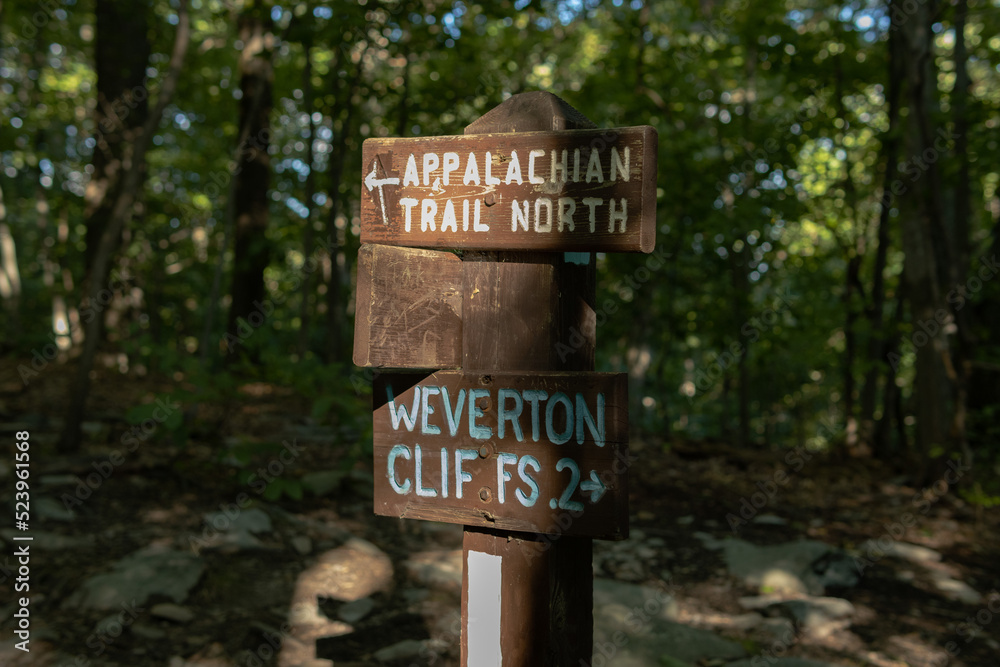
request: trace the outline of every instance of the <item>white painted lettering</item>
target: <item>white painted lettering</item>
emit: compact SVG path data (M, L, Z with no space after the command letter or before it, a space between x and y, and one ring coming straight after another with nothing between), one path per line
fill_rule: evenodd
M449 183L450 173L458 169L460 160L459 155L453 152L447 152L443 154L443 184L448 185Z
M425 153L423 157L423 186L430 186L430 174L440 165L440 160L436 153Z
M573 219L573 215L576 209L575 201L571 198L567 197L560 197L558 200L558 220L559 218L558 229L561 233L566 227L570 231L574 231L575 227Z
M534 228L536 232L543 233L548 233L552 231L553 206L551 200L547 198L538 198L535 203L534 211L535 217ZM541 223L542 216L540 211L543 206L546 210L546 222L543 226Z
M599 183L603 183L604 179L603 174L599 151L592 148L590 154L585 181L586 183L590 183L595 178Z
M480 185L480 180L478 166L473 152L470 152L468 158L466 169L463 178L463 184L468 185L473 184Z
M498 185L502 181L497 177L493 177L491 174L492 165L493 161L491 153L487 151L486 155L485 168L485 185L489 186L494 185Z
M529 219L529 203L525 200L523 203L523 211L519 208L517 200L512 200L512 207L511 228L513 232L518 231L519 222L524 231L528 231L529 227L528 217Z
M504 183L509 186L515 179L519 186L523 183L519 161L516 150L511 152L511 157Z
M423 232L436 230L435 221L435 216L437 212L437 205L435 201L431 199L423 199L421 202L421 231Z
M488 232L490 229L489 225L485 223L480 223L480 212L481 202L478 198L475 202L473 232Z
M534 149L529 151L528 181L532 184L545 184L545 179L540 176L535 176L535 161L537 157L544 157L545 151L541 149Z
M613 233L616 220L619 222L619 232L623 233L626 231L627 211L627 199L623 198L621 200L621 210L616 213L615 208L615 201L613 198L609 200L609 220L608 231Z
M611 149L612 158L611 163L610 181L614 182L620 172L623 181L628 182L630 178L630 148L626 146L623 151L624 157L623 161L616 146Z
M603 204L604 200L601 198L587 197L582 200L584 205L589 207L589 219L590 232L594 234L596 227L596 220L595 207Z
M450 226L453 231L457 232L457 220L453 201L449 199L446 204L441 227L441 231L445 232Z
M565 183L568 179L568 150L564 148L561 152L561 157L557 162L557 150L553 149L551 153L550 180L553 183Z
M415 186L419 186L419 179L417 166L414 154L410 154L408 157L403 180L403 186L413 185Z
M404 229L407 233L411 231L412 216L411 213L413 207L418 204L418 199L406 197L400 199L400 203L404 210Z

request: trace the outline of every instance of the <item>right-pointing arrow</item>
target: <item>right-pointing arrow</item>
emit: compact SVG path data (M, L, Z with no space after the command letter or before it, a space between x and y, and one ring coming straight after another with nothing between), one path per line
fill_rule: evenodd
M607 488L597 475L596 471L592 470L590 473L590 481L583 481L579 486L584 493L591 492L590 503L597 503L607 490Z

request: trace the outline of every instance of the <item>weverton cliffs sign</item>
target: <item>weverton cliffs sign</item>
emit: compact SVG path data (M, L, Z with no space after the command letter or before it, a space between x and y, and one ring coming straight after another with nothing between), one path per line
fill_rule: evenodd
M455 371L443 371L428 375L377 375L374 384L375 513L382 515L494 527L509 530L618 539L627 537L628 515L627 490L628 446L627 386L625 373L571 373L465 374Z

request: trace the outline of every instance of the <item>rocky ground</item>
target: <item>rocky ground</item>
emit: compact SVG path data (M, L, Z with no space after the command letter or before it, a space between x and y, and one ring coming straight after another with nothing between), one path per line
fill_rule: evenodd
M347 432L312 422L295 397L255 388L221 430L177 444L155 437L119 461L110 459L128 425L98 399L85 451L68 458L54 453L58 421L35 395L6 393L0 404L0 431L9 441L18 430L30 430L32 444L31 653L15 649L16 571L13 523L3 529L0 663L7 665L198 666L457 665L462 527L372 516L370 461L345 459ZM920 489L866 461L835 461L810 451L740 451L720 443L642 440L632 442L639 459L631 479L631 537L624 542L595 542L595 665L668 667L987 666L1000 664L1000 516L970 508L945 482ZM13 456L0 460L0 501L14 512ZM280 480L295 482L275 498Z

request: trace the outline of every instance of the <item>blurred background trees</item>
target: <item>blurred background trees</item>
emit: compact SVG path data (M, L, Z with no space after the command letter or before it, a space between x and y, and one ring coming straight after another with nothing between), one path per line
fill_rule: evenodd
M995 0L902 0L838 3L725 0L524 0L480 3L455 0L292 2L178 0L5 1L0 6L0 281L2 352L27 389L37 378L41 359L91 377L83 352L89 335L97 369L134 376L157 375L203 388L186 396L191 405L226 387L226 378L253 378L296 386L322 415L365 411L363 372L352 367L353 269L358 247L361 142L367 137L453 134L513 93L539 89L557 93L602 127L651 124L660 132L658 262L643 256L599 255L599 304L610 298L618 307L598 329L598 363L631 373L635 432L668 438L724 438L742 446L782 447L799 444L894 462L916 477L933 479L951 458L976 460L979 497L998 496L1000 364L1000 266L1000 150L1000 3ZM171 92L170 68L184 30L191 41ZM110 222L126 188L135 189L119 231ZM78 441L78 416L70 412L63 444L71 452ZM103 237L110 251L106 271L94 273ZM85 403L86 381L65 395Z

